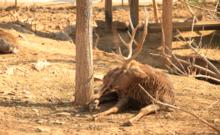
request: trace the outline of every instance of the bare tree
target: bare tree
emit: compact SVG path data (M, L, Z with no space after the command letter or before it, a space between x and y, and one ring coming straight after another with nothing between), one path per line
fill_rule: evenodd
M77 9L76 32L76 84L75 103L78 105L83 105L87 104L91 97L93 92L93 72L92 43L92 0L78 0L76 1Z
M15 7L17 7L17 0L15 0Z
M164 39L163 39L165 43L164 44L166 45L165 50L165 51L167 54L171 52L169 51L168 50L171 50L172 44L173 31L172 16L172 6L173 0L163 0L163 6L162 21L163 22L162 25L164 32ZM166 48L168 49L167 51Z
M113 21L112 12L112 0L105 0L105 14L106 28L107 31L110 31L112 27L112 19Z
M137 26L138 25L139 17L139 0L129 0L130 14L131 19L134 26Z

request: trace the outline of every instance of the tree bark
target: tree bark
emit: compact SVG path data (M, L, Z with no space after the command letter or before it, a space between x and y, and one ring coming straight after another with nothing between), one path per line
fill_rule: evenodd
M15 0L15 7L17 7L17 0Z
M106 31L111 31L112 25L112 19L113 21L112 14L112 0L105 0L105 17L106 27Z
M131 19L134 26L134 27L138 25L139 17L139 0L129 0L130 14Z
M163 9L162 16L162 26L164 31L163 35L164 33L164 39L163 39L165 47L165 53L169 54L171 49L172 49L172 45L173 31L172 16L172 4L173 0L163 0L163 5L162 9L163 7L162 11Z
M220 1L218 4L217 11L217 15L219 19L220 17Z
M90 101L93 91L93 64L92 43L92 0L77 0L76 3L77 4L76 8L77 12L76 25L76 76L75 97L75 103L78 105L85 105Z
M156 0L152 0L153 4L153 9L154 13L155 23L159 23L158 16L158 8Z

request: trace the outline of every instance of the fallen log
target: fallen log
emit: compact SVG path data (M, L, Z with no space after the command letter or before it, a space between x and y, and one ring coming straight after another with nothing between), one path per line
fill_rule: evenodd
M220 23L212 23L208 24L194 24L193 29L195 30L193 31L209 30L220 30ZM177 30L184 31L191 31L192 29L192 22L174 22L173 25L173 31L176 32ZM161 24L159 23L149 23L148 29L149 33L156 33L161 32Z

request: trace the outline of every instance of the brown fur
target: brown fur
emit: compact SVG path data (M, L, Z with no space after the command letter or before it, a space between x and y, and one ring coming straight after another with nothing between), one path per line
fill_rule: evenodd
M133 99L138 100L141 104L146 105L152 103L145 93L144 95L143 91L139 88L138 84L140 84L154 97L160 100L160 101L172 104L174 103L174 99L173 86L170 80L167 75L148 65L144 65L137 62L133 60L127 65L120 68L118 68L118 67L107 73L103 80L103 85L108 87L117 91L119 95L124 96L128 96Z
M92 109L98 105L100 100L102 96L109 92L115 91L118 96L118 101L115 106L103 112L94 115L94 118L96 118L117 112L125 106L131 103L131 104L136 103L140 105L141 109L138 114L127 122L125 124L131 125L142 117L150 113L160 110L165 108L153 103L152 102L149 97L146 93L147 92L156 99L169 104L174 104L174 97L173 86L171 82L167 76L163 73L159 71L148 65L144 65L132 59L137 57L140 53L143 47L144 42L147 35L148 23L148 17L146 13L146 20L145 20L143 32L139 40L135 40L136 33L140 25L139 23L135 28L131 27L132 30L130 36L130 41L128 42L124 41L119 34L116 29L118 27L113 27L113 32L115 44L118 49L118 52L122 59L123 63L121 67L118 67L110 71L104 76L103 81L103 86L98 94L96 94L93 100L92 104L90 104L90 109ZM120 50L119 40L121 40L129 52L127 57L122 56L121 49ZM137 44L134 52L132 51L133 47L133 43ZM131 26L133 26L131 19L130 20ZM140 84L144 89L144 90L140 88Z
M19 49L18 48L18 43L16 37L10 33L5 31L1 29L0 30L0 53L15 53L15 50Z
M155 111L158 110L165 109L161 107L156 105L153 105L150 99L138 85L139 84L143 86L153 97L163 102L171 104L174 104L174 95L172 82L170 80L167 76L167 75L148 65L144 65L133 60L132 61L128 63L123 65L122 67L118 67L110 71L104 76L103 81L103 86L100 92L102 94L101 95L107 91L115 90L118 95L119 99L118 103L114 109L114 107L110 109L105 112L100 113L94 116L94 117L98 117L117 112L120 108L126 105L130 101L134 101L142 108L138 115L131 119L127 123L127 124L131 124L139 119L143 116Z

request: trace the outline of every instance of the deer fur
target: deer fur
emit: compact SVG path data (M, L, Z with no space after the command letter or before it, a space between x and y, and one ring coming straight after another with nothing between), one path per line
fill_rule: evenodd
M141 89L138 85L139 84L143 86L152 96L160 101L165 103L174 104L175 100L174 99L174 94L173 90L174 90L172 83L169 78L166 74L148 65L144 65L134 60L133 60L127 64L122 66L123 67L117 67L106 74L103 79L103 84L102 89L101 89L99 94L102 95L108 91L114 90L118 95L118 103L112 108L111 109L101 113L94 115L94 117L99 117L118 112L120 110L127 105L129 101L135 101L136 105L140 107L141 109L138 115L129 120L126 124L130 125L132 124L143 116L148 114L162 109L166 109L158 105L154 105L150 99Z
M90 105L94 107L94 104L98 105L101 102L99 102L103 95L110 92L116 92L118 96L118 101L115 106L103 112L97 114L93 116L95 119L112 113L116 113L132 102L135 102L141 108L138 114L124 123L127 125L131 125L142 117L150 113L164 109L168 109L152 102L150 98L139 86L140 85L149 93L156 99L162 102L170 104L174 104L175 101L172 82L166 74L146 64L146 65L140 63L132 59L136 58L141 51L147 34L147 19L146 19L144 27L143 33L140 40L138 41L135 40L135 35L139 26L134 28L132 24L131 27L132 31L130 35L131 39L128 43L124 41L122 41L129 51L128 57L121 56L123 60L122 66L114 68L114 69L109 71L103 78L103 84L101 90L94 96L93 101ZM136 47L133 55L132 52L132 46L135 41ZM115 29L114 33L115 32L119 36L114 38L122 40L122 39ZM120 55L122 55L121 53L119 48Z
M1 54L10 53L16 53L18 49L18 43L16 37L10 33L5 31L1 29L0 30L0 54L3 53Z

